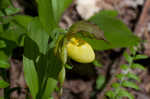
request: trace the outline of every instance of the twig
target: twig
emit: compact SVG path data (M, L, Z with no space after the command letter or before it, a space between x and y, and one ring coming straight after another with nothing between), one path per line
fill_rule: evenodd
M120 67L119 66L125 62L124 59L124 57L122 56L118 58L113 65L117 65L117 69L111 78L111 79L107 84L105 88L101 93L97 95L97 99L104 99L105 97L105 93L110 90L111 90L111 87L112 83L113 83L117 81L117 77L116 79L115 75L120 73L121 71Z
M142 31L142 26L143 28L146 24L145 25L146 21L148 21L150 18L149 14L150 12L150 0L146 0L146 2L145 2L143 10L138 22L135 28L134 32L135 32L137 36L141 37L142 33L141 35Z

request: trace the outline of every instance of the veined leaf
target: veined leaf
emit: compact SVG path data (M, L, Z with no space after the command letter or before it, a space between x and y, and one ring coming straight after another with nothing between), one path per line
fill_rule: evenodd
M74 33L74 35L80 32L82 32L82 34L86 37L90 37L94 38L94 37L100 40L105 40L104 34L103 31L102 32L98 26L93 24L89 22L84 21L80 21L78 22L77 22L70 27L68 33L69 35L73 35ZM85 32L87 33L84 33Z
M62 15L65 10L70 4L72 1L73 0L37 0L38 6L39 18L44 28L48 33L49 35L53 29L59 26L58 25L58 24L60 20Z
M29 27L28 30L28 35L34 42L35 40L35 42L38 46L40 53L41 53L45 54L47 50L48 46L48 40L49 36L47 32L46 33L42 27L42 25L41 25L39 20L37 19L39 18L35 19L30 23L28 27Z
M132 88L136 89L137 90L141 89L133 82L127 81L123 81L122 85L125 87Z
M131 79L133 79L139 81L140 81L140 78L136 75L132 73L128 73L126 76Z
M46 85L46 87L43 94L42 99L49 99L49 98L56 87L57 85L57 80L56 80L52 78L48 78Z
M13 42L14 42L19 45L20 41L19 40L22 35L25 35L23 34L27 32L26 31L23 27L18 24L17 24L11 20L13 19L11 17L10 21L8 18L4 18L4 20L8 20L7 19L9 20L8 24L6 21L6 23L4 22L2 27L3 29L0 33L0 37L3 39L12 41Z
M131 67L134 69L138 69L145 70L145 67L143 65L134 63L133 65L132 63Z
M149 57L145 55L140 54L142 55L139 54L137 55L136 55L134 59L136 60L141 59L145 59Z
M31 60L24 56L23 58L24 70L24 74L27 85L28 85L33 99L36 99L36 96L39 90L39 88L38 81L39 83L38 78L37 71L36 71L34 62L32 61L34 60Z
M118 92L118 96L123 97L128 97L128 99L134 99L134 96L127 91L123 89L120 89L119 94Z
M56 23L58 24L62 16L62 15L64 12L69 6L72 2L74 0L51 0L52 2L53 12L54 18Z
M97 24L104 33L104 35L106 39L107 40L113 45L111 46L115 46L117 48L123 47L127 47L135 45L140 41L139 38L134 35L133 34L123 22L116 18L109 15L107 14L109 13L105 14L104 14L100 12L100 13L97 14L90 19L90 22L94 22L92 23Z
M20 25L25 29L27 30L28 29L28 25L34 18L30 16L24 15L14 15L16 16L11 16L13 17L13 21Z

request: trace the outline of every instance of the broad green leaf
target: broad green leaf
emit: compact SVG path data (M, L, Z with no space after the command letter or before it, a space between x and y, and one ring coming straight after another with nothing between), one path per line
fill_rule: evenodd
M9 83L5 82L4 80L0 80L0 88L5 88L9 86Z
M105 76L101 75L99 75L96 81L96 89L99 90L103 87L106 80Z
M40 53L41 53L45 54L47 50L48 46L48 40L49 36L47 32L46 33L42 27L42 25L41 25L39 20L37 19L39 18L35 19L30 23L28 27L29 27L28 30L28 35L38 46Z
M12 18L8 23L4 24L3 25L3 29L0 33L0 37L4 39L9 40L13 42L14 42L19 45L20 41L19 41L21 36L25 34L23 33L26 33L26 30L21 26L20 25L13 22L12 23ZM7 21L7 18L6 19Z
M5 11L6 15L12 15L17 13L21 10L19 8L9 7L10 8L6 8Z
M107 41L108 40L111 44L112 46L118 48L123 47L127 47L135 45L140 41L139 38L134 35L133 34L123 22L116 18L111 16L111 18L108 14L104 14L100 12L100 13L97 14L90 19L90 22L92 22L98 25L100 28L104 33L104 35Z
M52 1L53 13L56 24L58 24L62 16L62 15L64 12L69 6L72 2L74 0L50 0Z
M110 44L106 42L103 40L92 39L85 37L87 38L81 38L86 41L91 45L93 49L98 51L101 50L99 51L107 50L112 48L116 48L114 47Z
M24 40L24 55L23 59L24 69L24 74L26 82L30 90L31 94L33 98L34 99L36 99L36 97L40 89L39 88L39 83L40 79L39 79L37 70L35 69L37 68L35 62L37 59L40 53L39 52L38 46L37 45L33 40L26 36ZM40 86L42 86L41 84Z
M28 25L33 19L33 17L25 15L17 15L13 16L13 21L20 25L27 30L28 26Z
M134 96L130 93L127 91L123 89L120 89L119 94L118 92L118 96L123 97L121 98L126 97L129 99L134 99Z
M35 61L39 55L40 54L38 46L33 40L28 37L25 37L24 42L24 56L30 59Z
M145 70L145 67L143 65L134 63L133 65L132 63L131 67L134 69L138 69Z
M27 85L28 85L33 99L36 99L36 96L38 92L39 88L38 81L39 83L38 78L37 71L36 71L34 62L32 61L34 60L31 60L24 56L23 58L24 70L24 74Z
M77 22L70 27L68 33L68 35L72 35L70 36L74 35L78 35L79 32L82 32L82 34L85 38L86 37L94 38L94 37L100 40L105 40L104 34L103 31L101 31L99 27L96 25L89 22L84 21L80 21L78 22Z
M0 0L0 9L9 8L7 7L11 5L11 4L10 0Z
M115 10L103 10L99 13L101 13L101 15L105 15L109 17L117 17L118 16L118 12Z
M6 16L5 15L1 10L0 12L0 17Z
M36 0L38 5L38 10L40 22L42 23L42 25L44 28L48 33L49 35L53 29L57 27L56 20L55 20L53 11L52 0Z
M0 40L0 48L3 48L7 46L5 42L6 41Z
M42 95L44 97L50 96L51 95L51 91L54 91L54 88L57 86L53 86L56 84L56 80L58 79L58 75L62 67L62 65L60 59L54 55L54 51L53 49L49 49L49 51L44 55L42 55L40 56L36 65L39 79L39 83L40 87L42 85L41 89L40 90L39 94L41 94L39 99L41 99ZM44 85L46 84L46 79L47 81L48 77L51 79L50 82L47 83L49 85ZM51 90L47 92L46 91L44 92L43 90ZM44 86L47 86L45 89ZM48 98L44 98L42 99L46 99Z
M7 58L11 56L12 56L12 53L15 47L16 49L17 45L15 42L14 42L10 40L2 39L4 38L1 39L1 36L0 39L1 40L2 40L5 42L6 46L7 47L2 47L4 48L0 49L0 51L3 51L7 57ZM0 34L1 34L1 33L0 32ZM9 59L7 59L7 60L8 60Z
M136 83L128 81L123 81L122 84L122 86L130 88L135 88L133 89L139 90L140 89L136 84Z
M58 24L65 9L68 7L72 0L37 0L38 6L38 8L39 18L44 28L48 33L49 35L53 29L59 26L58 25Z
M57 80L50 78L48 78L46 85L46 87L43 94L42 99L49 99L49 98L56 87L57 85Z
M60 59L54 55L53 49L51 49L45 54L47 55L41 55L38 61L37 66L38 71L40 79L42 79L43 76L50 77L54 79L57 79L58 77L58 75L62 67L62 65Z
M9 60L8 56L3 52L5 51L0 51L0 68L6 68L4 69L9 68L10 64L9 65Z
M135 80L140 81L140 78L136 75L132 73L128 73L126 76L130 79L134 79Z
M136 55L134 59L136 60L141 59L145 59L149 57L145 55L140 54L142 55L139 54L137 55Z
M62 67L62 64L59 58L54 55L53 49L52 49L48 51L48 56L47 60L48 64L47 73L48 77L50 77L56 79L57 79L59 73Z

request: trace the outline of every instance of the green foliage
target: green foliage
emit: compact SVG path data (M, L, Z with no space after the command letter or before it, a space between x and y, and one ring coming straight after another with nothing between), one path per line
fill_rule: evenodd
M135 90L139 90L139 87L133 82L127 81L123 81L122 84L123 87L127 87L137 89Z
M36 99L36 96L38 92L39 88L38 83L38 79L39 81L38 77L34 64L35 63L31 60L25 57L23 59L24 69L24 73L27 85L29 86L30 91L33 98L34 99Z
M131 68L136 69L137 68L138 69L145 70L145 67L140 64L133 63L131 66Z
M134 99L134 96L127 91L121 88L119 91L118 96L122 98L123 97L127 97L129 99Z
M110 44L103 44L102 42L100 43L95 43L97 44L92 43L93 46L98 46L103 47L103 45L107 46L104 48L102 49L107 49L114 48L127 47L135 45L139 42L139 38L138 38L134 35L133 34L128 28L125 24L123 24L120 20L115 17L117 13L115 12L117 11L101 11L101 12L92 17L89 21L93 23L98 25L100 29L104 32L104 37L105 35L106 41L107 39L109 43L110 41ZM99 50L101 50L102 48L97 47L96 49Z
M136 55L134 59L136 60L140 59L144 59L148 58L148 56L142 55L138 54L140 55Z
M43 31L45 30L43 29L41 23L40 25L40 21L38 21L38 17L37 19L35 19L32 21L31 22L28 26L28 33L27 33L30 38L36 43L39 49L39 52L43 54L45 54L47 50L48 41L49 37L47 33L48 32Z
M98 90L102 88L106 80L106 79L103 75L99 75L96 81L96 89Z
M9 15L7 16L12 15L17 13L21 10L19 8L18 8L11 7L7 8L4 10L6 15Z
M67 7L71 4L72 0L36 0L38 4L38 6L39 18L44 28L48 33L49 35L53 30L54 29L58 27L58 24L60 20L63 13Z
M5 88L9 86L9 83L5 82L4 80L0 80L0 88Z
M0 0L0 10L4 9L5 8L9 8L7 7L11 5L11 1L9 0Z
M1 40L0 41L0 48L2 48L6 47L6 45L5 41Z
M130 73L126 74L126 76L130 79L136 80L136 81L140 82L140 80L138 76L133 73L128 72Z
M137 90L139 90L140 89L138 85L136 85L136 84L135 80L136 81L140 82L140 78L135 74L131 72L130 71L130 70L138 68L139 69L144 70L144 67L142 65L134 63L134 60L140 59L144 59L148 57L144 55L140 55L138 54L136 55L137 48L135 47L131 47L133 48L130 48L131 55L130 56L127 52L123 52L125 53L123 54L125 58L125 59L128 63L129 64L124 64L120 66L120 67L122 71L122 72L116 75L116 76L118 79L118 81L112 84L112 87L114 91L111 91L113 90L107 92L106 95L107 97L108 95L109 99L121 99L125 97L127 97L129 99L134 99L133 95L131 94L126 90L124 89L127 88L131 88Z
M4 69L9 68L10 65L8 60L8 56L2 51L0 51L0 68L6 68Z

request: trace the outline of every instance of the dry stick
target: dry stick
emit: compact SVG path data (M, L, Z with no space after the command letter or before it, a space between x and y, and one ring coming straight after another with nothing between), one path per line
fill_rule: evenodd
M144 23L148 20L148 16L150 18L148 15L148 11L150 14L150 0L147 0L144 5L144 8L141 15L139 20L136 26L134 31L136 34L136 35L140 36L142 35L138 33L140 33L143 32L141 31L143 26L144 26ZM125 62L123 57L121 57L120 61L121 62L115 61L118 62L118 67L114 75L113 75L111 80L109 80L111 81L107 83L109 84L107 84L105 89L97 96L97 99L104 99L105 97L105 93L110 90L111 90L111 87L112 83L116 82L117 81L117 77L116 79L115 75L120 73L121 72L121 68L120 70L119 65L123 64Z
M117 64L117 70L116 70L114 75L113 73L113 77L112 75L111 79L107 84L104 90L99 94L98 93L97 99L104 99L105 97L105 93L110 90L111 90L111 87L112 83L116 82L117 80L116 76L115 78L116 74L118 74L122 71L121 70L119 67L120 65L125 63L124 57L122 56L118 58L113 65L116 66Z
M141 36L142 34L141 35L142 31L142 27L144 27L147 20L148 21L150 18L149 14L150 12L150 0L146 0L146 2L145 2L143 10L138 22L135 28L134 33L136 33L137 36Z

